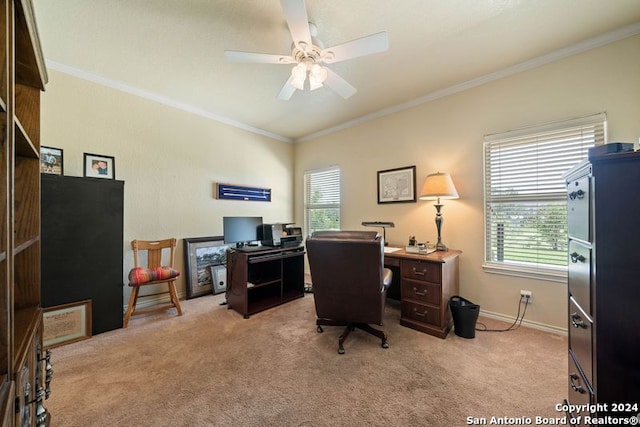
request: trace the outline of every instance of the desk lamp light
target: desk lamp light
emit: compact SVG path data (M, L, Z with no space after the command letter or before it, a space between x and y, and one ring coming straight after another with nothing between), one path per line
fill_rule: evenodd
M392 228L396 226L393 222L383 221L365 221L361 224L366 227L379 227L383 229L383 235L384 245L387 247L388 243L386 239L386 228Z
M441 236L441 230L443 219L441 212L442 204L440 203L440 199L457 199L459 196L449 173L442 173L439 172L428 175L425 180L420 197L421 200L436 200L435 208L437 212L436 214L435 221L437 229L438 237L436 246L436 250L441 251L446 251L449 249L442 243Z

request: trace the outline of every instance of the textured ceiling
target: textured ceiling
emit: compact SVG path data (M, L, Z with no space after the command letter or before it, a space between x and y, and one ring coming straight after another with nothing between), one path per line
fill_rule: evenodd
M45 57L49 67L125 90L280 139L294 141L411 104L505 72L541 63L562 53L573 52L613 39L640 33L640 0L306 0L309 19L318 27L318 39L330 46L385 30L389 38L389 51L329 65L359 91L346 101L326 87L312 92L296 91L290 101L279 101L276 96L290 74L290 65L231 63L225 59L224 50L241 50L264 53L290 54L291 39L279 0L33 0Z

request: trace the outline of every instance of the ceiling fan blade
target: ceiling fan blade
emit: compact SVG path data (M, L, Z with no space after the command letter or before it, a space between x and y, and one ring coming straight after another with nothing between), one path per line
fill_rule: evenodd
M388 50L388 37L386 32L381 32L327 48L322 50L321 55L322 61L329 63L334 63L358 57Z
M327 78L325 79L324 84L329 87L345 99L350 97L357 92L357 89L351 85L345 80L337 74L330 69L325 67L327 71Z
M275 64L289 64L297 62L293 57L286 55L281 55L257 53L225 50L225 55L228 60L234 62L268 63Z
M299 46L300 42L304 42L308 48L312 45L311 37L307 12L304 0L281 0L281 3L285 16L294 44L302 50L307 51L301 46Z
M292 96L296 89L291 83L293 79L293 76L290 76L286 83L284 85L279 93L277 98L281 100L289 100Z

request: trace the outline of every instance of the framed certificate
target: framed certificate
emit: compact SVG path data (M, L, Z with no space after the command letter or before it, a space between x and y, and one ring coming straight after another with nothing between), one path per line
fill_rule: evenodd
M66 344L90 338L92 333L91 327L92 323L92 300L81 301L45 308L43 315L43 344L44 348L52 348Z

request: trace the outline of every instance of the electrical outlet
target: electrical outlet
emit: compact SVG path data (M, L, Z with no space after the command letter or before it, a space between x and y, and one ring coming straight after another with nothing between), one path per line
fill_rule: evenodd
M521 296L521 300L526 301L527 304L531 304L532 302L532 292L528 290L521 290L520 292Z

